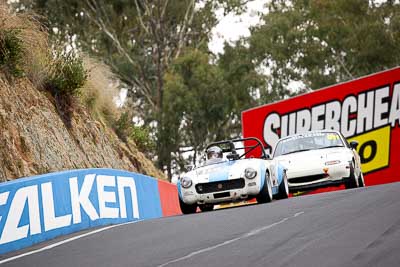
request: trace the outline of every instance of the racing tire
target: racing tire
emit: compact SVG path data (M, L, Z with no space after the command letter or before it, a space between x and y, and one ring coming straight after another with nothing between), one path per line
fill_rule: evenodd
M359 184L358 177L356 177L354 168L354 164L353 161L350 165L350 175L346 180L344 184L346 189L350 189L359 187Z
M206 212L211 211L214 209L214 205L212 204L201 204L203 205L199 205L199 207L202 212Z
M264 184L260 192L256 197L257 201L259 204L264 203L268 203L272 201L272 188L270 179L269 172L267 172L266 171Z
M284 172L282 181L281 182L278 189L279 191L277 195L276 194L276 199L285 199L289 197L289 188L287 176L286 172Z
M365 187L365 183L364 178L362 173L360 173L358 180L359 187Z
M180 197L178 197L179 199L180 208L183 214L188 214L195 213L197 209L197 204L187 204L182 201Z

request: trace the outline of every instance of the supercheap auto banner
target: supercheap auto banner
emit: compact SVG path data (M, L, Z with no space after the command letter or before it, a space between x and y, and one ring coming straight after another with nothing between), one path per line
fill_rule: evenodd
M94 227L110 224L114 224L180 214L177 189L175 185L140 174L124 171L108 169L82 169L48 174L14 180L0 184L0 255L5 253L23 248L59 236Z
M366 185L370 185L400 181L400 126L400 66L390 70L374 74L351 81L335 85L285 100L247 110L242 112L242 132L244 137L256 137L263 141L267 149L271 153L279 138L292 134L310 130L329 129L340 130L349 141L356 140L360 143L357 149L361 159Z

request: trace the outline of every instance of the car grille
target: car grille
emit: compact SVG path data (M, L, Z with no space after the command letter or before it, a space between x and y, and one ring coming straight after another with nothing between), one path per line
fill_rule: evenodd
M213 194L215 199L221 198L230 197L230 193L228 192L225 192L221 193L217 193Z
M196 192L200 194L211 193L224 191L243 188L245 185L245 180L242 178L238 179L235 179L223 181L204 183L197 184L195 187L196 188Z
M304 183L316 181L327 177L329 175L325 174L318 174L316 175L312 175L308 176L298 177L288 179L289 183L295 184L298 183Z

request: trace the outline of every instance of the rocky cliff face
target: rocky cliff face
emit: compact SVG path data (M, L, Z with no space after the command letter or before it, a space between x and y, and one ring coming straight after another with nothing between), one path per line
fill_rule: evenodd
M47 97L45 92L35 89L27 79L20 79L10 82L0 72L0 181L5 181L17 178L58 171L82 168L108 168L121 169L146 174L161 179L167 179L132 143L127 144L120 141L116 135L108 128L92 118L84 107L77 107L72 115L71 126L67 127L57 112L57 108L51 97Z

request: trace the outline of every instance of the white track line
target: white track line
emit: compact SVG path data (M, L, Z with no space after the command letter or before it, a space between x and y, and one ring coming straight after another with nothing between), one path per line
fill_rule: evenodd
M305 212L299 212L294 215L295 216L285 218L279 221L269 225L259 228L255 229L236 238L228 240L213 246L196 251L192 252L187 255L165 263L158 266L159 267L163 267L168 265L174 263L188 259L199 254L204 253L229 244L233 243L242 239L250 237L258 234L275 226L283 223L288 220L292 218L294 218L304 213Z
M102 228L89 232L76 236L63 240L41 248L36 250L31 251L11 257L0 261L0 265L1 264L15 260L26 256L34 254L51 249L70 242L88 236L117 227L124 225L136 223L141 221L143 220L139 220L137 221L129 222L121 224L112 225Z

